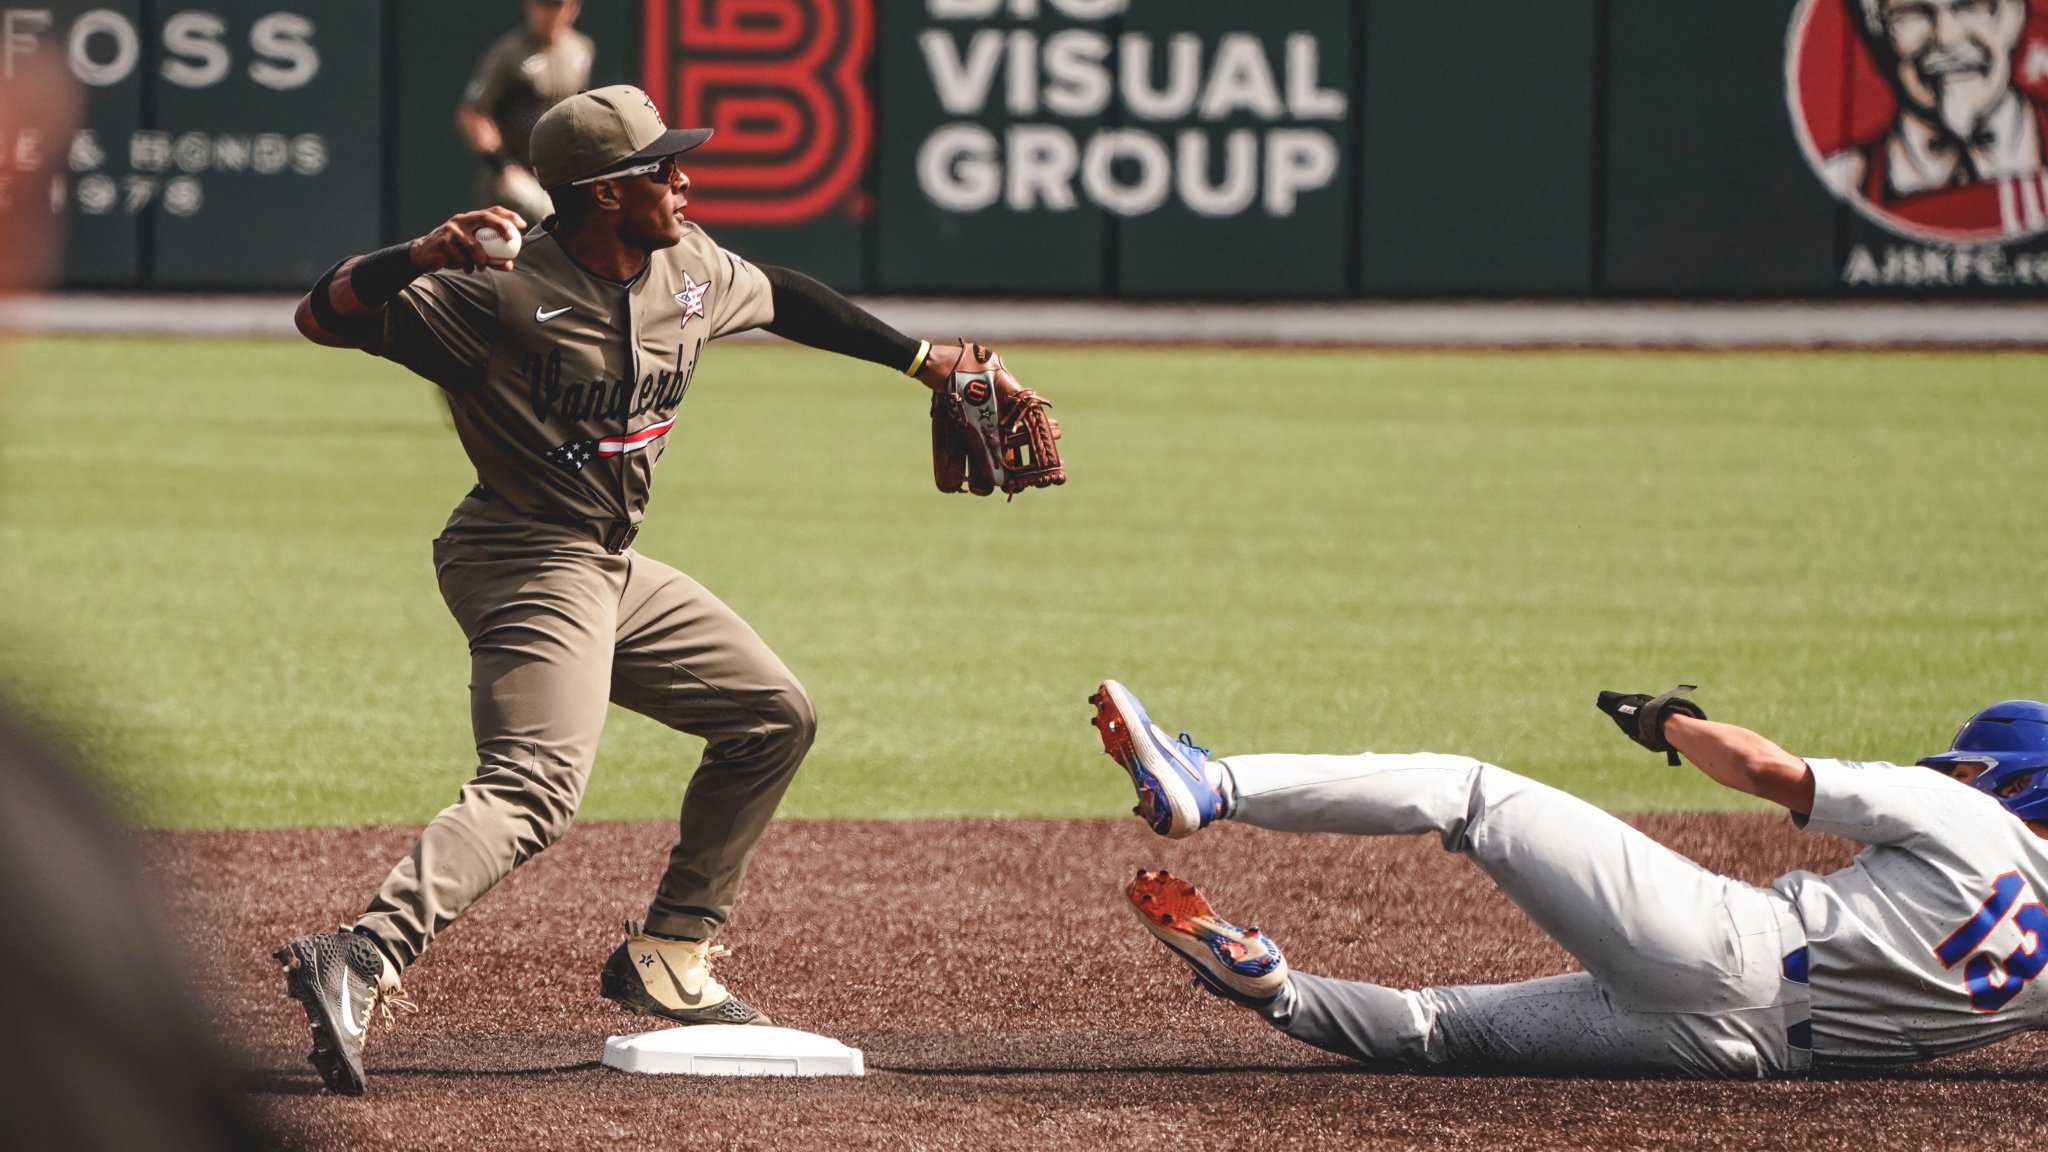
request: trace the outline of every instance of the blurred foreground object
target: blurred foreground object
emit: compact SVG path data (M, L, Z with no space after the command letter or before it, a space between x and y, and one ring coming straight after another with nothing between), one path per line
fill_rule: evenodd
M162 903L123 832L80 776L27 737L0 702L0 917L0 973L0 1113L9 1149L255 1149L268 1144L241 1115L205 1037L198 997L159 914ZM77 90L55 56L42 52L19 57L0 53L0 145L13 154L61 155L80 110ZM0 173L0 296L29 293L48 281L59 247L57 221L39 171Z
M67 70L53 53L44 49L20 56L0 50L0 154L17 160L13 166L0 166L0 294L12 295L42 287L53 278L60 246L61 222L47 181L57 173L81 109L80 95ZM30 165L21 157L41 157L41 164Z
M15 1149L255 1149L269 1146L240 1113L209 1046L195 992L186 981L184 960L159 919L160 900L124 834L78 775L27 738L9 717L0 718L0 877L0 922L12 927L0 939L0 1046L0 1117L6 1117L8 1147Z

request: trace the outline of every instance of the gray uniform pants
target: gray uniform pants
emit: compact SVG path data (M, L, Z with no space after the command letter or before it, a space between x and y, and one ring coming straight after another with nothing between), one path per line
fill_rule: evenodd
M1751 1078L1792 1074L1810 1067L1807 985L1801 959L1788 966L1786 956L1805 946L1804 930L1784 896L1709 872L1590 804L1492 765L1454 755L1367 755L1350 756L1253 755L1222 760L1237 789L1236 820L1275 830L1363 835L1438 834L1447 850L1467 854L1532 921L1574 956L1586 971L1513 984L1400 990L1297 973L1268 1019L1297 1040L1360 1059L1428 1066Z
M433 549L442 595L469 640L472 661L471 706L478 773L428 826L386 880L357 925L375 936L401 966L412 962L438 933L520 863L536 855L566 831L580 805L610 701L708 741L682 802L679 837L646 918L647 931L708 939L730 915L749 857L814 736L815 714L799 682L745 622L691 577L631 550L614 556L577 528L498 518L501 506L470 500L459 506Z

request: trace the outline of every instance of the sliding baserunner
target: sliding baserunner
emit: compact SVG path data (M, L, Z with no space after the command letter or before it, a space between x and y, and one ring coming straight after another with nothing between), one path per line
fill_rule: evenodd
M1124 686L1109 680L1092 699L1105 748L1133 777L1141 815L1160 834L1180 838L1224 818L1278 831L1382 835L1432 833L1477 864L1522 911L1577 959L1584 971L1511 984L1402 990L1293 972L1273 940L1220 919L1190 883L1162 872L1140 872L1126 892L1149 931L1193 966L1200 982L1304 1042L1365 1061L1444 1068L1756 1078L1799 1074L1811 1068L1900 1064L1974 1048L2048 1025L2048 999L2033 983L2048 961L2048 704L2013 700L1982 710L1961 727L1951 749L1910 766L1795 757L1749 729L1711 721L1679 691L1657 697L1601 693L1599 706L1643 746L1689 760L1719 784L1783 805L1803 830L1832 832L1867 845L1847 868L1825 875L1794 871L1761 888L1710 872L1590 804L1487 763L1455 755L1251 755L1212 759L1186 736L1169 739Z

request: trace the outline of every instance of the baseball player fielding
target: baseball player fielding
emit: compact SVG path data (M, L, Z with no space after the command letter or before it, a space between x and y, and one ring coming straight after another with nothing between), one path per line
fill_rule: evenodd
M992 349L910 339L801 272L754 264L717 244L684 215L690 183L678 157L710 138L710 129L670 129L644 91L621 84L571 96L541 114L530 135L533 169L555 212L519 242L527 221L502 206L463 213L412 242L343 261L316 283L297 309L299 331L318 344L363 350L403 365L442 388L478 482L458 503L432 548L441 594L468 639L477 772L397 863L354 923L296 938L275 953L314 1036L310 1059L331 1091L364 1090L363 1046L373 1017L406 1005L399 974L497 882L564 834L579 807L611 702L707 741L680 808L678 837L644 916L632 919L598 977L598 991L627 1011L681 1024L767 1024L769 1016L725 987L711 971L755 846L815 736L817 720L802 684L746 622L692 577L634 548L654 476L707 342L751 328L891 368L934 389L935 467L942 484L963 474L1009 493L1064 481L1044 400L1023 388ZM954 412L975 406L990 419L956 434Z
M1148 931L1192 967L1202 987L1250 1009L1292 1038L1366 1062L1443 1069L1764 1079L1820 1069L1888 1067L1967 1050L2048 1025L2048 1002L2033 984L2048 963L2048 917L2042 905L2048 862L2048 704L2012 700L1983 710L1962 725L1951 749L1908 765L1794 757L1758 733L1710 719L1678 689L1660 696L1603 692L1597 704L1638 744L1689 760L1717 783L1780 804L1802 830L1829 832L1867 845L1847 868L1825 875L1794 871L1761 888L1708 871L1591 804L1488 763L1453 755L1210 755L1185 734L1170 738L1124 685L1107 680L1091 699L1104 748L1132 777L1141 817L1159 834L1183 838L1224 819L1282 832L1383 836L1429 833L1476 864L1516 906L1578 961L1584 971L1505 985L1398 989L1293 971L1275 940L1222 918L1190 882L1164 872L1142 871L1126 885L1127 900Z

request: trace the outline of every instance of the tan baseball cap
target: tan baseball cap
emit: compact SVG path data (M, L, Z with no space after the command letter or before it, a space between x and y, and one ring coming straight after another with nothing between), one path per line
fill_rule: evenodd
M598 88L569 97L553 106L536 123L530 136L530 154L538 183L548 189L614 169L683 152L704 143L713 133L709 128L668 129L651 97L635 86L622 84Z

